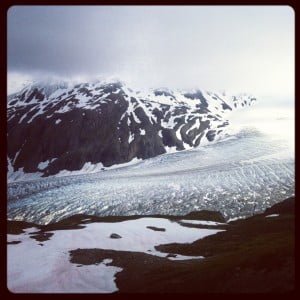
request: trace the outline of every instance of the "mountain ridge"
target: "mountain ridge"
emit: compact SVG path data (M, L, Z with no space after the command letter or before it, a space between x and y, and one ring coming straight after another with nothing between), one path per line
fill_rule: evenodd
M210 143L227 136L225 129L229 125L228 112L252 105L257 100L253 96L245 94L231 96L224 93L214 93L198 89L183 91L164 88L141 90L134 90L118 79L91 82L71 84L67 82L61 81L47 83L43 82L33 83L25 87L19 92L8 96L7 109L8 170L10 174L18 172L29 173L34 173L38 172L44 177L55 175L64 170L72 171L81 170L88 162L92 165L101 163L104 168L119 164L127 163L135 159L145 159L165 153L186 150Z

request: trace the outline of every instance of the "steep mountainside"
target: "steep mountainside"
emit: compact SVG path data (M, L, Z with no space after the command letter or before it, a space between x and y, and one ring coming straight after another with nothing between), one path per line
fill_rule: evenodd
M135 158L145 159L168 152L188 149L214 141L226 135L225 129L228 124L227 113L235 109L241 108L252 104L256 99L248 95L230 96L198 90L188 91L174 91L167 89L156 89L145 91L134 91L121 82L117 81L96 82L73 85L64 82L54 83L35 83L8 97L7 110L8 171L13 172L20 171L26 173L40 172L44 176L54 175L63 170L80 170L88 163L93 165L100 163L105 167L128 162Z

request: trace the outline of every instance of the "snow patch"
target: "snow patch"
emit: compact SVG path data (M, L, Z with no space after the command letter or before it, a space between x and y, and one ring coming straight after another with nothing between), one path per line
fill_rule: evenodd
M141 218L139 219L113 223L91 223L78 230L65 230L51 231L55 234L48 240L43 242L43 246L29 236L28 232L18 235L7 234L7 240L12 241L18 239L21 243L13 245L8 245L7 258L7 272L8 286L11 291L17 293L28 292L51 293L71 293L75 292L100 293L111 293L118 290L115 281L115 275L123 270L117 266L107 266L114 263L110 258L105 259L98 265L76 265L70 262L69 251L80 248L89 249L103 249L121 251L139 252L165 258L169 254L156 251L155 246L172 243L191 243L196 240L215 234L222 230L188 228L164 218ZM202 259L202 257L176 255L176 257L167 257L171 260ZM147 230L148 225L165 228L165 232ZM112 233L118 233L122 238L118 239L109 238Z
M278 217L280 215L278 214L270 214L272 215L267 215L266 218Z
M210 221L193 220L180 220L180 223L192 224L199 225L207 225L212 226L223 225L227 225L227 223L222 223Z
M51 160L46 160L48 161L40 162L38 165L38 169L43 170L49 165L50 161Z
M166 153L174 153L178 151L176 147L177 146L168 147L170 146L165 146Z

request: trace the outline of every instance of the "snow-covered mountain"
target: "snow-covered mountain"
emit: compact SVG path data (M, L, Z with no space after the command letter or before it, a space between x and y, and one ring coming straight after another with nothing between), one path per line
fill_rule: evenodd
M65 82L45 82L33 83L25 87L21 91L8 96L7 111L8 170L10 174L37 173L43 176L58 174L63 170L73 171L96 165L104 169L113 165L126 163L138 159L145 159L165 153L189 149L213 142L227 135L226 128L229 123L228 117L230 112L253 104L256 99L250 95L242 94L235 96L199 90L181 91L164 88L144 90L133 90L122 82L115 80L76 84L72 84Z

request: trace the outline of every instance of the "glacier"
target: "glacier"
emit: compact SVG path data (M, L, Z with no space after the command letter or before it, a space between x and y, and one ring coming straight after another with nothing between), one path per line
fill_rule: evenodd
M228 138L202 147L173 153L169 153L116 168L104 170L94 173L60 177L52 177L28 181L13 182L8 184L8 196L7 211L9 219L22 220L43 224L55 222L74 214L83 214L103 216L112 215L137 215L170 214L179 215L202 209L220 211L226 219L245 217L261 212L275 203L294 195L295 184L294 179L294 164L293 121L291 115L282 118L282 110L275 114L270 114L271 118L267 122L265 114L257 114L254 109L247 124L245 115L240 114L238 122L233 121L231 126L232 134ZM253 122L253 118L259 115L261 119ZM283 129L281 136L278 128ZM264 128L273 129L268 131Z

